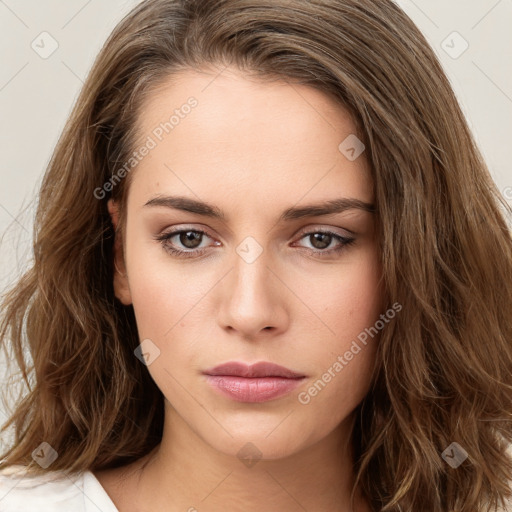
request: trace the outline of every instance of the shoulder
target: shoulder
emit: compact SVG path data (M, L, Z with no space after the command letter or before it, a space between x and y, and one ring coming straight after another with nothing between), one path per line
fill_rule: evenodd
M72 510L76 512L88 512L93 510L97 511L98 507L105 512L118 512L106 493L92 474L88 472L70 474L60 471L49 471L43 475L35 475L28 472L25 466L13 466L0 470L0 511L5 512L25 512L35 510L42 512L62 512Z

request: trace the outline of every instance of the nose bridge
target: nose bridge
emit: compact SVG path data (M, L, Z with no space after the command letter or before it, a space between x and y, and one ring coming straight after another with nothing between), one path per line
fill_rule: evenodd
M225 326L230 326L245 336L250 336L267 327L278 327L282 321L283 306L279 303L281 295L276 287L277 281L270 268L271 262L270 253L254 237L248 236L236 247L233 259L233 269L229 277L223 293L221 309L223 313L221 319Z
M234 266L232 290L232 294L236 295L238 299L251 301L257 299L261 301L268 300L268 287L271 286L271 273L268 268L270 253L252 236L246 236L235 249Z

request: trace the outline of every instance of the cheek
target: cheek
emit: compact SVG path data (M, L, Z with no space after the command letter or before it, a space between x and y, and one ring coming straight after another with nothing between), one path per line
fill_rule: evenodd
M200 342L201 322L194 322L207 314L202 309L201 298L207 293L207 289L199 296L197 288L192 291L187 287L187 281L177 275L175 280L172 274L164 278L136 279L132 291L133 306L140 340L149 338L157 345L169 365L173 360L180 364L185 363L193 357L195 351L201 351L201 346L194 348L195 344ZM192 329L184 326L195 325Z
M324 302L325 322L333 331L330 345L330 349L341 350L349 342L365 329L371 327L378 319L384 306L383 299L383 290L381 280L381 267L374 250L362 252L345 269L336 280L335 284L330 286L328 291L321 295L317 292Z
M127 267L129 278L131 296L140 336L154 338L156 343L160 343L172 336L173 331L177 329L180 319L190 312L208 291L208 284L206 279L195 279L190 274L192 267L185 264L173 263L164 250L153 241L148 241L140 243L131 243L130 237L127 242Z
M150 375L166 398L174 404L181 404L184 409L190 408L194 405L188 402L188 394L184 393L181 384L189 388L188 379L193 379L193 374L197 369L196 355L205 347L201 341L200 328L191 329L184 330L185 324L197 315L201 316L202 306L201 299L208 291L205 283L198 287L199 280L192 281L189 275L168 262L160 262L157 257L148 262L147 255L134 251L132 259L132 273L130 277L130 289L139 338L144 347L149 346L155 355L147 368Z
M308 347L310 359L316 371L299 402L315 409L317 414L329 414L329 422L334 424L355 407L365 397L370 381L382 325L379 321L384 307L381 283L381 269L374 252L368 252L365 257L359 258L357 262L347 267L341 278L322 295L317 291L317 305L323 300L322 319L330 329L330 335L325 337L321 343Z

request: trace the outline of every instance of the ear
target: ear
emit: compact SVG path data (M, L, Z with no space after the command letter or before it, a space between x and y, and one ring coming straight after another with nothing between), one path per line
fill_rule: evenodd
M115 232L114 249L114 275L113 282L115 295L123 305L128 305L132 304L131 294L125 265L123 246L121 236L117 231L119 219L119 215L118 204L113 201L111 198L107 203L108 209Z

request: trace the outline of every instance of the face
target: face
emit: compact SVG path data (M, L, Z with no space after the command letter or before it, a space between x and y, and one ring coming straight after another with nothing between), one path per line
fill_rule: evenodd
M166 422L169 413L175 415L209 446L225 454L235 455L248 440L268 459L284 457L321 441L347 420L368 391L378 338L375 325L383 312L380 259L377 248L375 214L360 205L373 205L372 183L364 152L358 158L354 127L346 111L323 93L307 86L250 79L230 68L218 76L189 70L153 94L141 110L139 122L140 145L149 148L132 172L122 250L118 245L115 260L121 272L115 276L115 295L125 304L133 305L147 368L166 399ZM303 378L292 380L278 377L241 382L243 378L207 377L204 372L218 365L232 361L250 364L265 361L286 367ZM340 200L347 208L331 213L306 208ZM114 225L117 221L116 204L108 203ZM347 148L356 144L356 153Z

